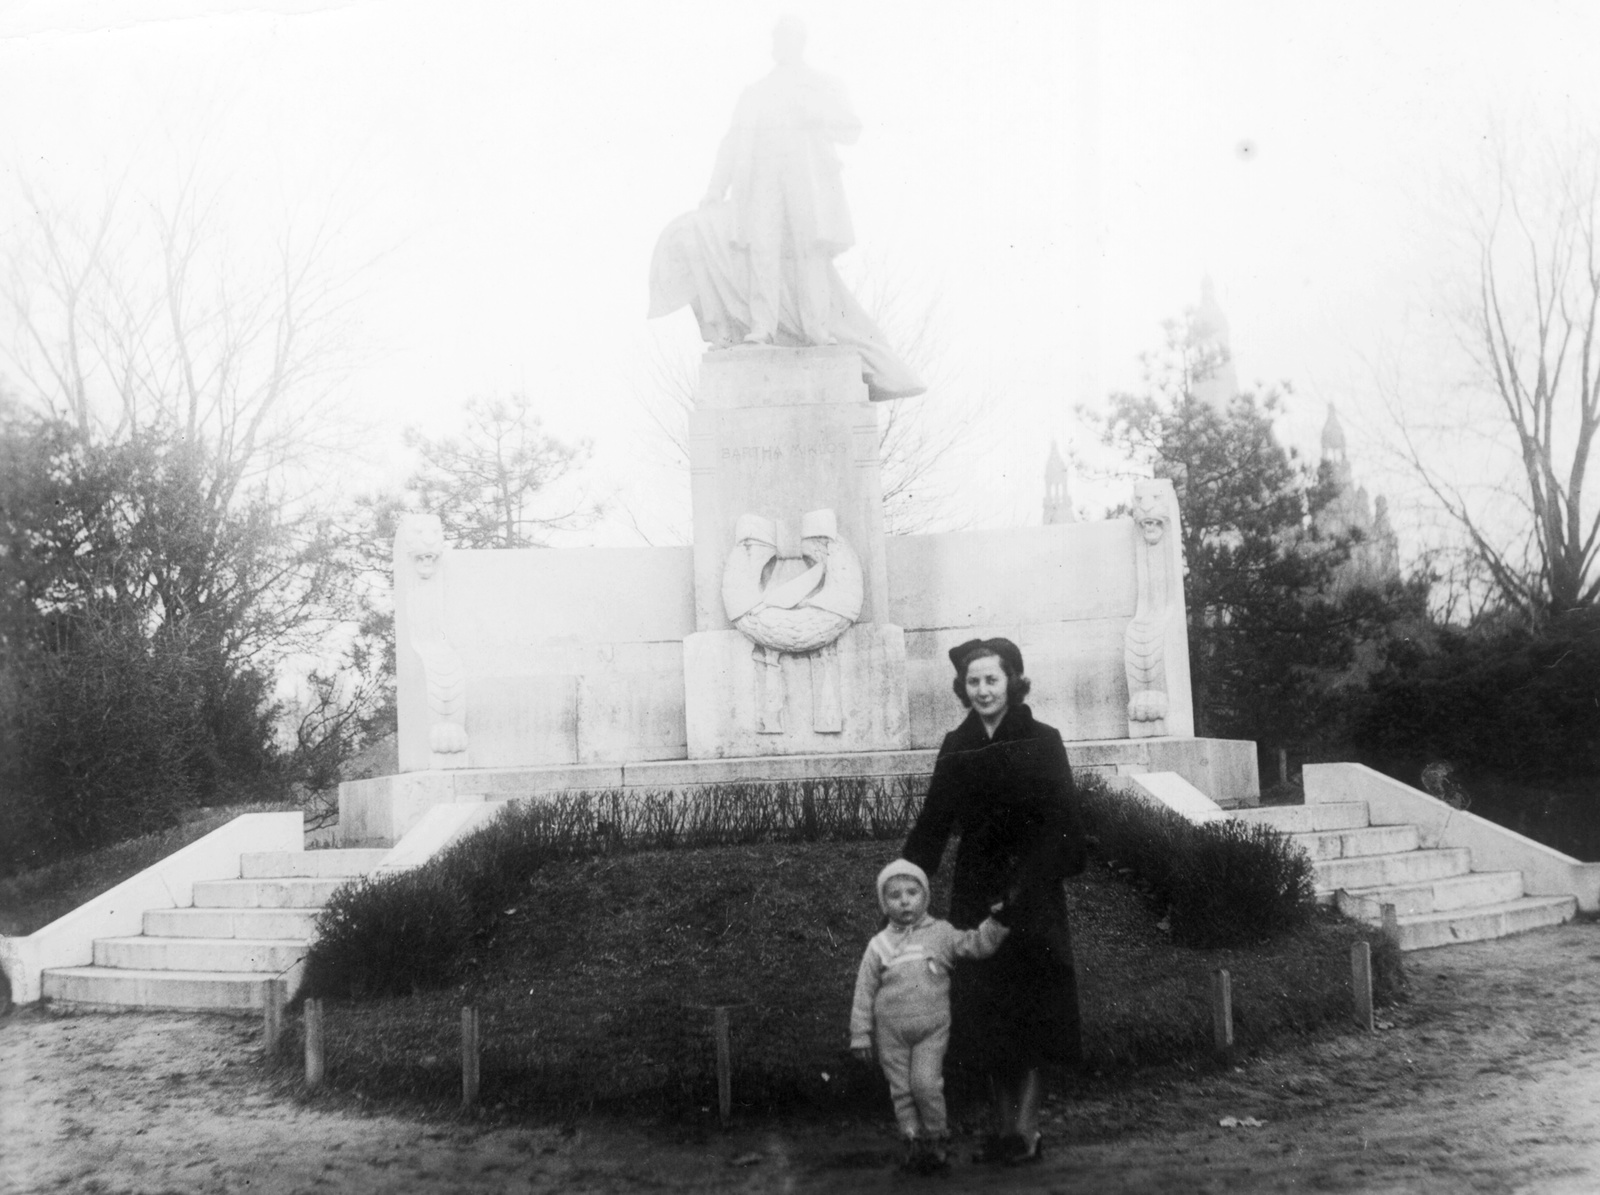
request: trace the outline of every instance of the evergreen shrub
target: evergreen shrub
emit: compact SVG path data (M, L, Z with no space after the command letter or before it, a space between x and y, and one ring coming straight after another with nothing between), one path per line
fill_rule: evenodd
M1269 827L1227 820L1196 825L1169 809L1129 795L1114 792L1096 776L1079 780L1080 812L1094 848L1103 860L1136 876L1156 904L1167 909L1175 941L1198 948L1237 945L1274 936L1307 924L1316 910L1311 859L1286 836Z

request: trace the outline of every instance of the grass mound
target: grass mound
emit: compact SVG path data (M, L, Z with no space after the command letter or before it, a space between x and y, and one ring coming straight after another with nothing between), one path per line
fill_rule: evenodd
M1170 809L1112 792L1098 777L1088 777L1078 785L1081 815L1099 856L1143 882L1157 905L1168 910L1172 932L1179 943L1200 947L1220 947L1243 944L1294 930L1309 923L1315 908L1312 861L1290 839L1269 827L1227 820L1201 824L1192 823Z
M735 1100L745 1108L886 1113L888 1099L877 1071L848 1058L846 1028L855 971L866 942L880 925L872 882L899 842L768 843L544 861L500 907L493 931L477 939L452 987L371 1001L330 1003L326 1015L328 1082L345 1090L450 1106L459 1099L458 1010L468 1001L479 1008L483 1036L482 1097L487 1105L547 1113L600 1108L679 1112L715 1105L709 1004L742 1003L732 1017ZM1238 1042L1246 1050L1350 1016L1349 944L1363 937L1373 941L1380 999L1393 999L1400 983L1399 955L1369 931L1325 911L1269 942L1227 950L1178 947L1159 925L1160 912L1098 862L1069 885L1089 1068L1106 1073L1206 1055L1210 1044L1209 975L1218 966L1233 973ZM936 911L944 906L948 861L936 882ZM972 1091L971 1077L951 1074L953 1093Z
M922 784L912 780L847 779L713 785L684 790L576 792L545 801L512 803L492 822L409 874L357 881L337 892L319 923L319 936L307 959L305 994L340 997L403 994L449 983L470 967L509 905L518 903L525 886L548 864L654 849L672 850L758 843L880 840L905 836L920 806Z

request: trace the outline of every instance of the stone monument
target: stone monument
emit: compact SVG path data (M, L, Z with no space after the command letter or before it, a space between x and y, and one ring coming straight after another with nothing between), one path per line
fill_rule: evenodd
M942 737L963 716L951 693L947 650L969 638L1005 635L1024 650L1034 685L1030 706L1063 734L1074 769L1110 775L1173 770L1221 804L1253 803L1259 792L1253 743L1193 739L1178 514L1170 482L1140 483L1131 518L1074 523L1063 481L1054 497L1063 521L1011 530L886 537L883 523L877 404L920 394L920 383L842 284L832 259L853 241L835 150L860 132L839 84L803 64L803 30L787 20L774 32L775 69L741 96L700 207L668 225L651 261L651 315L691 308L707 343L689 422L693 535L692 547L451 551L435 518L408 517L394 543L401 773L340 785L340 840L347 845L395 842L436 804L527 797L570 789L659 788L811 777L925 776Z

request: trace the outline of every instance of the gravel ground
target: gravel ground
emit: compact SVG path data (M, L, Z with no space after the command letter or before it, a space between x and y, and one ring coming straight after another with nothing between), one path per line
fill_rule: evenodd
M1048 1157L1035 1169L992 1172L962 1162L949 1179L912 1180L892 1174L893 1142L884 1125L765 1122L710 1134L599 1120L561 1127L496 1126L364 1110L341 1098L307 1098L260 1066L258 1025L225 1017L22 1010L0 1021L0 1190L7 1192L350 1192L901 1191L920 1186L949 1190L1140 1192L1390 1191L1594 1192L1600 1182L1600 925L1583 922L1510 940L1407 955L1413 996L1377 1034L1323 1033L1220 1073L1156 1072L1047 1108ZM1264 1120L1262 1127L1220 1127L1228 1116Z

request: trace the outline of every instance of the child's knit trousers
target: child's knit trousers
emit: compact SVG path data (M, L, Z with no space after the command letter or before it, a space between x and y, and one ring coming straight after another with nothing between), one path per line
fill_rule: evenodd
M905 1021L880 1019L875 1026L875 1042L881 1067L889 1083L898 1124L905 1136L944 1136L948 1129L942 1070L950 1033L950 1020L947 1010L937 1014Z

